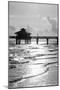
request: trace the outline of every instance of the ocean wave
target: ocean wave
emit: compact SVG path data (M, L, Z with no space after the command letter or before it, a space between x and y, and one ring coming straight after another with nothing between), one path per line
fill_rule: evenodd
M41 73L33 75L31 74L24 75L23 77L15 79L16 80L9 81L9 83L15 83L19 81L21 82L21 80L25 79L23 80L34 77L41 75L45 73L50 69L48 68L46 68L46 69L41 72Z

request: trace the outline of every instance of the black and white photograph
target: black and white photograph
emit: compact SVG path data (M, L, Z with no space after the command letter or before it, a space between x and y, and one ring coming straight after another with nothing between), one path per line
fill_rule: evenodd
M39 87L58 86L59 76L58 77L59 69L59 59L58 55L59 37L59 5L57 4L39 3L30 2L12 1L8 1L8 88L11 89L22 88L26 88Z

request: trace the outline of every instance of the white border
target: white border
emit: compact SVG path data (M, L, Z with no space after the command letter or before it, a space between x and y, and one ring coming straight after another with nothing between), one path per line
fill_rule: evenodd
M8 0L0 0L0 90L5 90L9 88L7 88L8 80ZM33 2L44 3L48 3L59 4L59 9L60 7L60 0L18 0L19 1ZM45 87L31 88L25 88L26 90L31 89L29 90L34 90L38 89L39 90L41 88L43 90L47 89L46 90L50 89L48 90L52 89L56 90L57 88L59 90L60 88L60 86L54 86L52 87ZM14 0L14 1L18 1L16 0ZM9 0L11 1L13 1L11 0ZM3 34L3 38L2 36ZM59 19L59 21L60 21L60 20ZM59 32L60 34L60 31ZM60 51L60 50L59 49L59 51ZM60 64L59 63L59 65L60 65ZM22 89L21 88L21 90L22 90Z

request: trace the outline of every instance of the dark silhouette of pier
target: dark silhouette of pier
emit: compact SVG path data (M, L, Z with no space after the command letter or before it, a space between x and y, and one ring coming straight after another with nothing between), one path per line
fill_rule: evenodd
M31 40L30 34L32 33L27 32L25 28L22 28L21 30L15 33L16 35L15 39L16 37L16 44L20 44L21 42L21 40L25 40L25 44L27 44L31 42L30 40Z
M31 39L34 38L32 39L36 39L36 42L38 45L39 39L46 39L48 45L49 42L49 39L56 39L57 41L57 45L58 43L58 37L56 36L32 36Z
M58 44L58 37L56 36L37 36L39 37L35 36L31 36L29 39L31 44L31 39L36 39L36 42L38 45L39 39L46 39L47 43L48 44L49 44L49 40L52 39L56 39L57 41L57 46ZM20 44L21 43L17 43L17 39L16 36L11 36L8 38L16 39L16 44ZM28 40L27 43L28 45Z
M37 36L39 35L35 36L31 36L30 37L31 33L27 32L25 28L23 28L19 31L14 33L17 35L15 36L11 36L8 38L12 39L16 39L16 44L20 44L22 39L23 40L25 41L25 44L30 44L31 43L31 39L36 39L36 43L38 44L39 43L39 39L46 39L47 44L49 44L49 39L56 39L57 41L57 46L58 44L58 37L56 36Z

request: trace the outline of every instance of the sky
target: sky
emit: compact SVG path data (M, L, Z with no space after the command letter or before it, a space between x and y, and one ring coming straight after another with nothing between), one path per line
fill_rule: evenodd
M46 35L51 36L52 35L56 36L58 31L58 16L57 18L58 12L58 5L56 4L52 5L54 4L44 4L32 3L14 2L10 1L9 4L9 35L13 35L14 33L14 32L18 31L22 28L26 28L27 31L31 32L32 37L33 36L36 36L38 33L39 37L40 35L44 35L45 36Z

